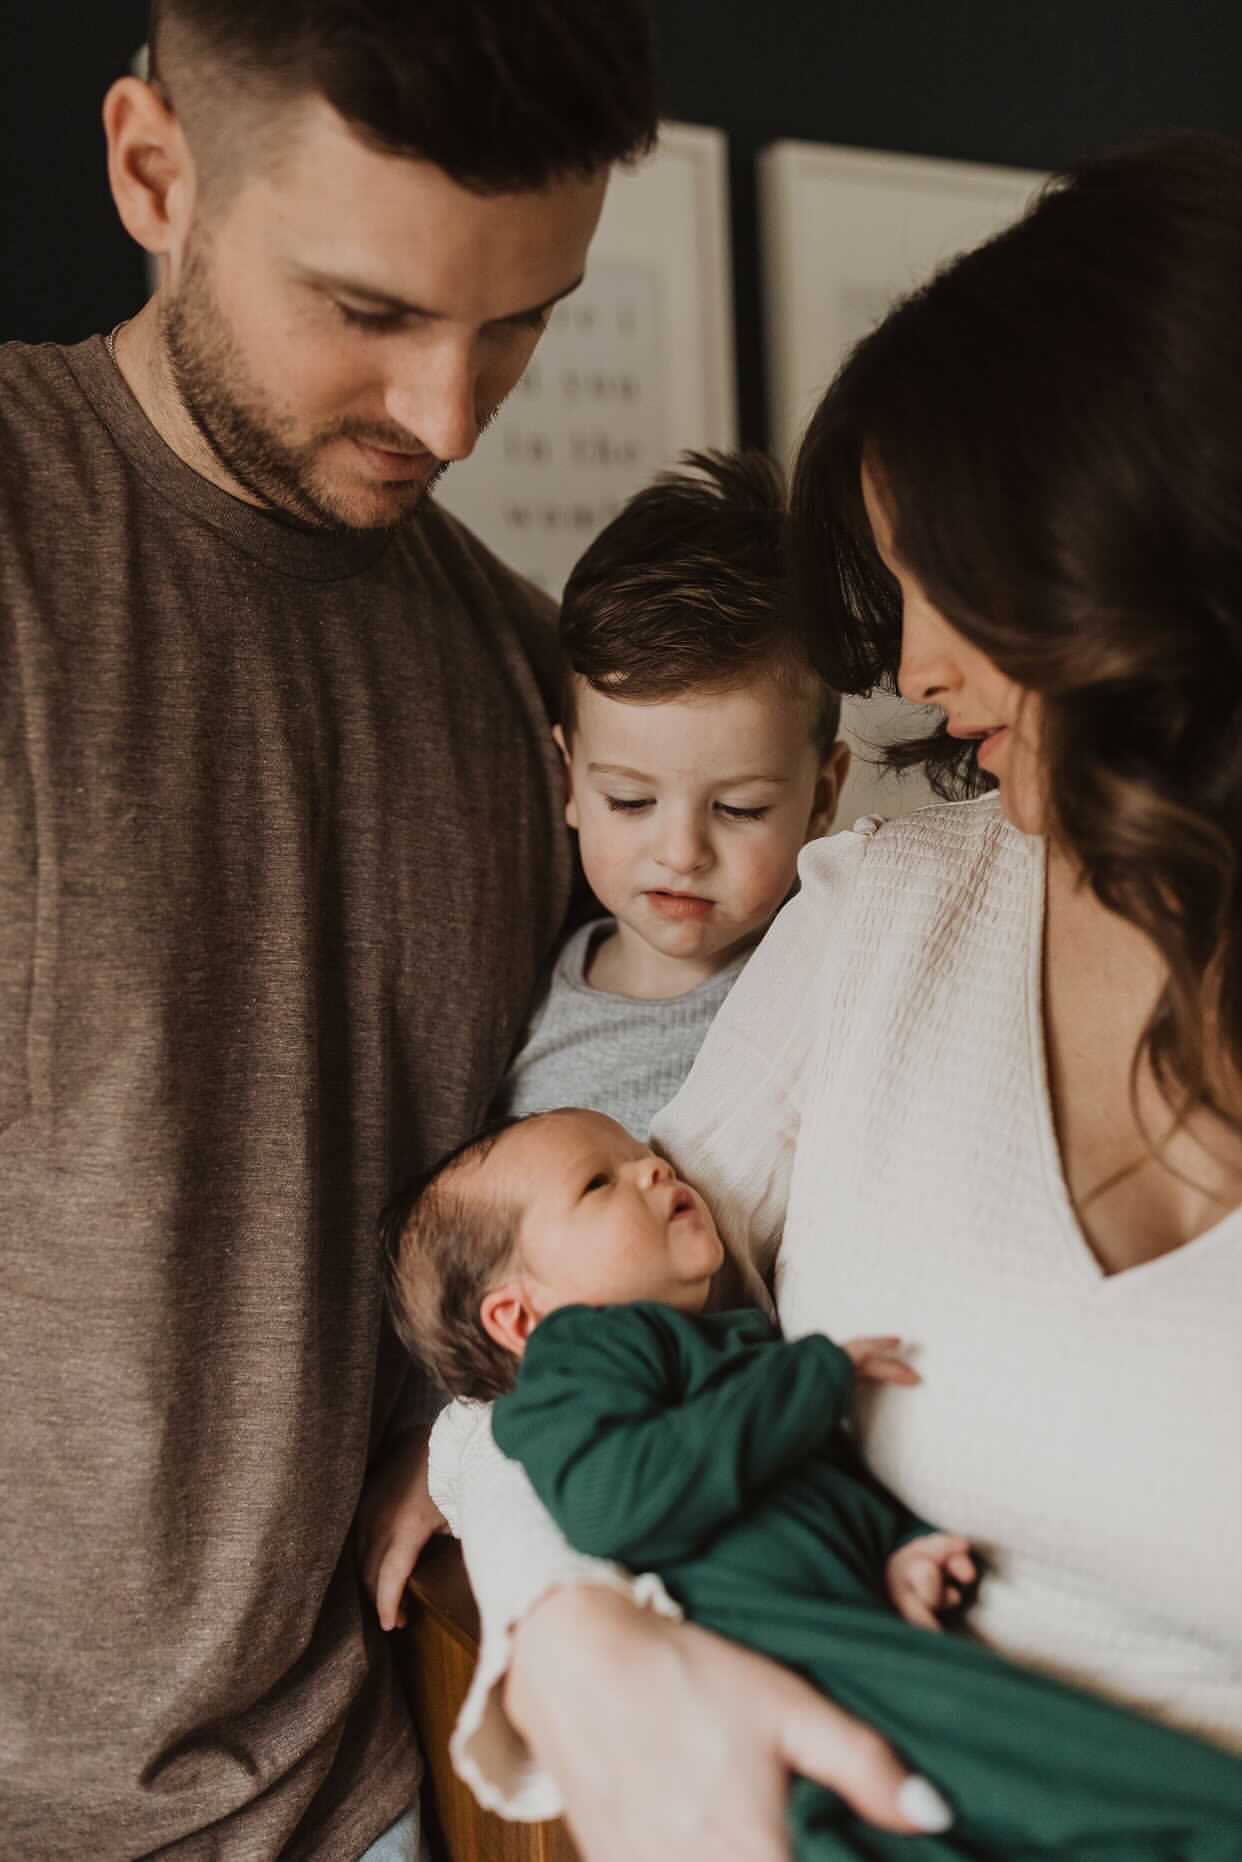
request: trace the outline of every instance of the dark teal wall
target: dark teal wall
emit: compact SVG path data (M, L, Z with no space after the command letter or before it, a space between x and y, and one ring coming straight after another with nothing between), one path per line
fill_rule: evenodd
M1242 136L1242 9L1237 0L656 0L667 115L724 127L731 136L741 407L745 437L763 438L753 156L766 141L786 136L1037 168L1056 166L1080 153L1166 127L1197 127ZM0 276L0 337L76 339L125 316L142 297L142 264L115 222L104 177L98 102L145 33L145 0L95 0L69 7L63 1L9 0L0 40L4 261Z
M765 437L754 171L754 155L766 142L785 137L1039 169L1052 168L1118 142L1170 128L1197 128L1242 137L1242 7L1237 0L657 0L668 115L724 127L730 134L740 411L744 439L760 443Z

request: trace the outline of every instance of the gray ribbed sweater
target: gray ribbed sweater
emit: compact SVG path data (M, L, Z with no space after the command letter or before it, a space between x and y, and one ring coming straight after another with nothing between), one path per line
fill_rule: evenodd
M703 983L672 999L636 999L596 989L586 980L590 957L597 942L615 928L615 921L602 918L580 928L565 944L555 963L547 991L535 1013L528 1036L501 1089L497 1112L522 1115L569 1105L599 1110L615 1118L644 1143L653 1117L675 1095L689 1071L711 1023L746 962L749 952Z

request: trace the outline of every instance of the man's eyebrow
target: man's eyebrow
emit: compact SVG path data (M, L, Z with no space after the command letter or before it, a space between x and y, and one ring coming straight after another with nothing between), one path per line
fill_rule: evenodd
M340 292L364 301L369 305L394 314L429 320L445 320L445 313L414 303L355 278L309 268L298 268L298 274L303 281L322 288ZM579 288L585 274L579 274L574 280L539 304L514 310L487 321L491 323L505 323L530 320L548 311Z
M790 779L787 775L755 771L738 773L720 778L713 783L712 787L731 787L753 782L763 782L775 785L787 785ZM591 762L587 764L588 773L623 777L646 783L652 783L658 779L645 772L626 766L600 762Z

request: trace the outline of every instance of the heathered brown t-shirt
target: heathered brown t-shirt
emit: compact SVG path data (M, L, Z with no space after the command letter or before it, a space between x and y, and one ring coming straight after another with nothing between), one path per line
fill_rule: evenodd
M308 534L230 498L185 467L154 433L97 338L77 348L0 349L0 1828L4 1855L82 1862L156 1854L234 1862L277 1856L353 1859L411 1800L420 1766L385 1642L356 1578L350 1528L368 1460L410 1391L398 1349L382 1324L373 1222L387 1190L478 1122L501 1076L567 904L568 866L556 764L535 667L551 644L539 599L433 505L389 537Z

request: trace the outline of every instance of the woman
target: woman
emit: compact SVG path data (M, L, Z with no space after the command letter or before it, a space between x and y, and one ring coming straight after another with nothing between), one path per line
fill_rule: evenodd
M1242 621L1238 275L1242 238L1242 150L1182 137L1078 167L1019 225L949 268L864 341L828 392L807 435L794 481L794 562L825 672L847 691L888 681L945 717L919 752L947 793L986 784L993 794L813 844L802 858L802 885L724 1007L688 1083L653 1133L711 1202L739 1260L771 1279L785 1331L901 1332L915 1348L923 1385L873 1394L859 1419L863 1449L878 1474L920 1514L975 1541L990 1567L970 1624L992 1647L1242 1752L1242 900ZM602 1582L557 1547L516 1488L508 1543L465 1543L491 1632L464 1758L503 1795L520 1771L493 1693L520 1618L507 1708L558 1783L591 1862L779 1856L784 1766L821 1777L886 1826L901 1829L900 1763L853 1722L820 1713L752 1658L635 1609L629 1595L556 1587Z

